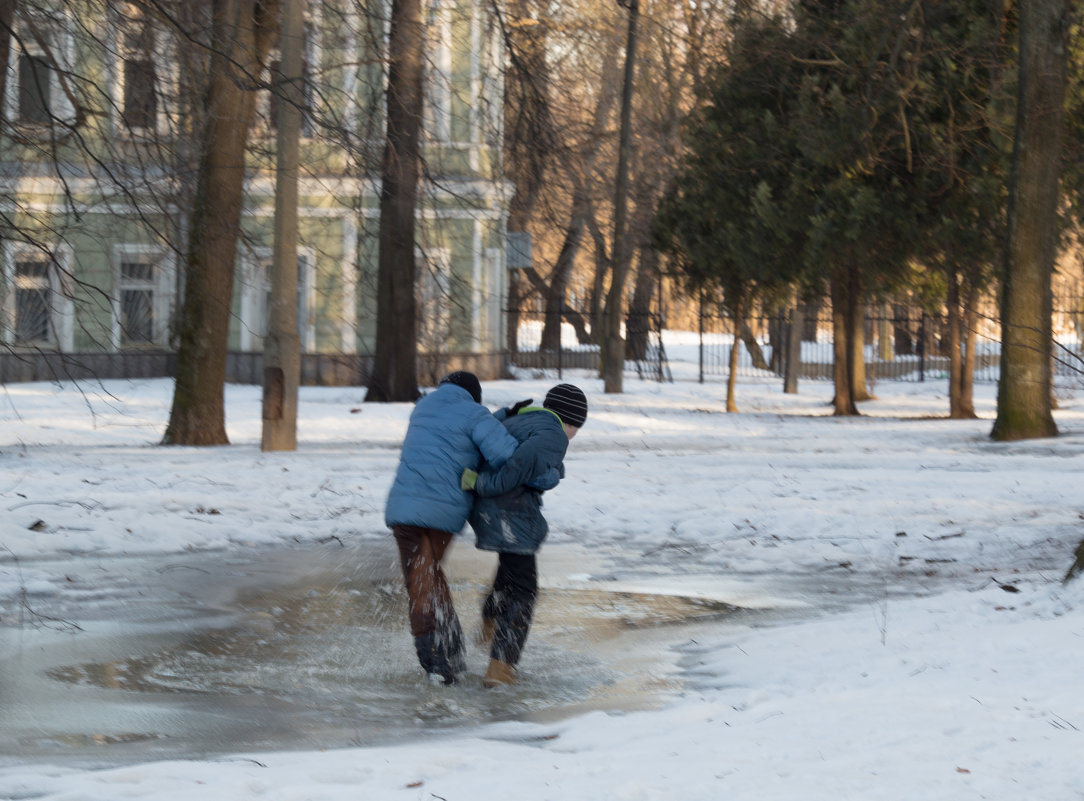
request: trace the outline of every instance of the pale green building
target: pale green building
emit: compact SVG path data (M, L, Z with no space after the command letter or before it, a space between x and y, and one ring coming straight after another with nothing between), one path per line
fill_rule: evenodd
M7 70L0 144L0 235L3 239L0 381L169 374L172 356L173 324L183 289L182 267L195 169L199 103L191 101L205 62L199 42L206 37L206 3L201 0L148 3L105 0L20 2ZM503 50L490 3L480 0L426 0L427 62L423 198L419 212L419 363L430 373L463 366L493 378L504 368L505 229L509 191L500 175ZM374 344L379 171L383 134L386 23L390 3L379 0L310 0L306 6L306 107L301 146L299 286L298 324L303 353L303 383L362 383ZM243 234L238 247L230 340L231 380L256 382L267 321L274 199L274 110L269 73L253 78L260 95L258 119L251 139Z

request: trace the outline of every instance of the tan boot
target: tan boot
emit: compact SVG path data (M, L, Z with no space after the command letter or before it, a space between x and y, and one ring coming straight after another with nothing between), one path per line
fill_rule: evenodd
M489 662L488 668L483 680L483 686L486 688L495 688L499 686L514 684L517 682L517 672L515 667L507 663L491 658Z
M491 645L495 635L496 627L496 619L492 618L483 618L481 627L476 636L476 645L480 648L488 650Z

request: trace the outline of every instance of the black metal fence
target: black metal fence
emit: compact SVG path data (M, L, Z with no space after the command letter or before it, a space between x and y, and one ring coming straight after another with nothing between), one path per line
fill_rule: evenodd
M677 375L688 380L728 375L735 334L733 322L724 316L702 312L680 326L666 326L657 314L629 315L626 331L627 355L626 370L635 370L642 378L668 380ZM949 374L948 320L912 307L886 305L867 308L864 319L864 351L867 382L944 380ZM803 379L832 380L834 360L833 324L828 307L807 307L795 323L787 314L752 317L738 334L738 376L781 377L786 374L788 353L795 352L799 361L795 374ZM510 363L518 368L556 370L599 367L601 343L592 337L587 313L564 309L560 320L537 309L521 309L514 317L516 324L510 344ZM1082 347L1084 311L1057 311L1054 320L1054 373L1078 381L1084 379L1084 351ZM1000 323L993 315L985 314L973 321L974 381L995 384L1000 372ZM785 347L791 325L801 326L799 349ZM1084 301L1064 303L1065 308L1084 310Z

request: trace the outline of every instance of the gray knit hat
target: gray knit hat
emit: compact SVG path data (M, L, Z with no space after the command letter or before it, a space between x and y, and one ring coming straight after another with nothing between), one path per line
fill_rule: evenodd
M570 384L558 384L549 390L542 406L556 413L565 425L580 428L587 418L588 406L585 394L577 386Z

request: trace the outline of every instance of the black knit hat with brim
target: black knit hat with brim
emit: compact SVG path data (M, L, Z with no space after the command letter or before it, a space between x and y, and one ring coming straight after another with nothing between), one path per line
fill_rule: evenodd
M471 395L476 403L481 403L482 392L479 380L475 374L465 371L456 371L446 375L440 380L439 385L448 383L456 385L467 390Z
M582 390L571 384L558 384L549 390L542 405L557 414L561 421L566 425L578 428L583 426L587 416L588 408L587 400Z

